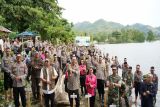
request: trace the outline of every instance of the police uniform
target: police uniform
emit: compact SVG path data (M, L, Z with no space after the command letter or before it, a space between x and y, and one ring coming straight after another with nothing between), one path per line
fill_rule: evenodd
M11 68L12 72L11 70L11 76L13 80L13 95L14 99L15 107L19 107L20 106L19 99L19 95L21 96L22 106L25 107L26 107L26 101L25 90L24 85L25 87L25 79L27 75L28 71L26 64L22 62L18 63L17 62L13 64ZM18 77L19 77L19 79L15 79Z
M10 73L11 69L10 69L13 62L13 58L10 56L6 57L8 56L4 56L2 59L2 63L1 61L2 65L2 70L4 73L4 89L7 90L9 89L7 88L12 88L12 80L10 76Z
M113 104L119 107L119 88L114 86L112 87L109 86L108 97L108 106ZM119 75L114 76L112 75L111 74L108 78L108 81L111 83L119 83L121 79Z
M73 65L68 65L68 82L67 83L68 93L70 104L71 107L73 107L73 99L71 98L71 94L72 96L74 92L76 96L77 94L77 98L75 98L76 102L76 107L80 107L79 91L80 83L80 78L79 80L80 76L79 66L77 65L75 65L71 66Z

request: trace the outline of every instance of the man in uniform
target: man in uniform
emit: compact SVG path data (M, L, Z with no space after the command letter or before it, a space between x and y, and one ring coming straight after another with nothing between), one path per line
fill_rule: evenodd
M40 97L40 85L39 87L40 79L40 73L43 63L39 56L39 54L40 53L36 52L34 57L32 58L31 63L32 69L31 74L32 88L33 95L34 99L39 99Z
M26 101L25 90L25 86L24 88L25 84L25 80L28 72L28 68L27 68L26 64L21 61L22 56L19 54L16 56L16 61L11 67L11 75L13 82L13 94L15 107L19 107L20 105L19 100L19 96L21 96L21 100L22 104L23 107L26 107Z
M124 62L122 69L122 80L124 81L125 76L128 71L128 66L127 62Z
M121 86L120 82L121 80L120 76L117 74L117 66L116 65L112 65L112 70L113 74L108 77L109 84L108 97L108 106L112 105L113 104L117 106L115 107L119 107L119 89Z
M108 75L106 71L106 67L104 63L103 62L102 56L99 56L99 60L100 61L96 62L92 60L95 67L96 67L96 71L97 83L97 87L100 101L101 101L103 107L104 99L104 94L105 82L107 78Z
M73 107L73 98L71 98L71 94L72 96L74 92L75 94L76 96L77 94L77 98L75 98L76 102L76 107L80 107L79 91L80 83L80 78L79 80L80 76L79 66L77 60L75 56L73 56L72 59L71 64L68 65L68 82L67 83L68 93L70 104L71 107Z
M131 96L133 85L133 76L132 69L131 65L128 69L127 73L125 74L124 79L126 84L129 89L129 96Z
M156 90L155 86L152 81L153 77L153 75L152 74L148 74L147 77L146 82L144 82L141 86L141 107L154 107L153 103L153 99L156 93Z
M120 99L120 107L121 107L125 106L123 105L124 104L122 99L124 99L125 103L125 105L127 107L129 107L128 95L129 96L127 91L126 88L127 88L125 83L122 81L121 86L119 89Z
M10 69L12 62L13 64L13 59L10 54L10 49L8 48L6 48L5 53L6 51L6 55L4 56L3 56L1 64L2 64L2 70L4 73L4 84L5 96L5 100L8 100L8 88L10 91L10 96L12 96L12 80L10 74L10 70L12 69Z

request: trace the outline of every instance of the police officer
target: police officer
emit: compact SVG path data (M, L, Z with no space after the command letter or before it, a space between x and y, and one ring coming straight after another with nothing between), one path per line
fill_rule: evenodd
M32 69L31 74L32 88L33 95L34 99L39 99L40 97L40 85L39 87L40 79L40 73L43 63L39 56L39 54L40 53L36 52L34 57L32 58L31 63Z
M9 66L13 63L13 59L10 54L10 48L6 48L5 52L7 53L3 56L1 64L2 64L2 70L4 73L4 85L5 95L5 99L8 100L8 88L10 91L10 95L12 96L11 92L12 94L11 90L12 92L12 80L10 74L11 69L9 68L12 66Z
M153 103L153 99L156 93L155 85L154 85L152 81L153 77L153 75L149 74L147 74L147 78L146 81L143 82L141 86L141 107L154 107Z
M80 74L78 62L75 56L73 56L72 59L71 64L68 65L68 82L67 83L68 93L70 104L71 107L73 107L73 99L71 98L71 94L72 96L74 92L76 96L77 94L77 98L75 98L76 102L76 107L80 107L79 90L80 85L80 81L79 77L80 79Z
M113 104L117 106L118 107L119 107L119 89L121 86L120 82L121 78L120 77L117 73L117 66L116 65L112 65L112 70L113 74L108 77L109 84L108 97L108 106L112 105Z
M20 106L19 99L19 95L21 96L21 100L22 104L23 107L26 107L26 101L25 90L24 85L25 87L25 79L27 75L28 71L26 64L21 61L22 56L19 54L16 56L16 61L11 67L11 76L13 80L13 94L15 107L19 107Z
M99 61L97 62L93 61L93 63L96 67L96 71L97 83L97 87L100 101L101 101L103 107L104 99L104 92L105 82L107 78L108 75L106 71L106 67L104 63L103 64L103 60L102 56L99 56Z

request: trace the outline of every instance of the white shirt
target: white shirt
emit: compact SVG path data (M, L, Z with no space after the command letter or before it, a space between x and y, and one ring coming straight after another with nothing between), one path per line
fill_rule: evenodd
M47 90L43 90L42 88L43 93L48 94L52 94L55 90L55 88L49 91L49 84L47 84ZM47 77L47 81L50 81L50 78L48 68L46 68ZM43 69L45 68L42 68L41 71L40 78L43 78ZM53 66L54 75L57 76L58 76L58 75L54 67Z
M4 45L4 43L2 39L0 39L1 50L4 51L3 43Z

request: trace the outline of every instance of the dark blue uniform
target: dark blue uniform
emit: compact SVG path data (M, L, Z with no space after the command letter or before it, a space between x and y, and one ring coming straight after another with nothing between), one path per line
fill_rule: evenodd
M153 99L156 93L156 88L154 84L152 83L147 83L143 82L141 85L141 107L154 107L153 104ZM143 95L144 91L146 94L147 95ZM151 93L147 94L147 92L148 91Z

